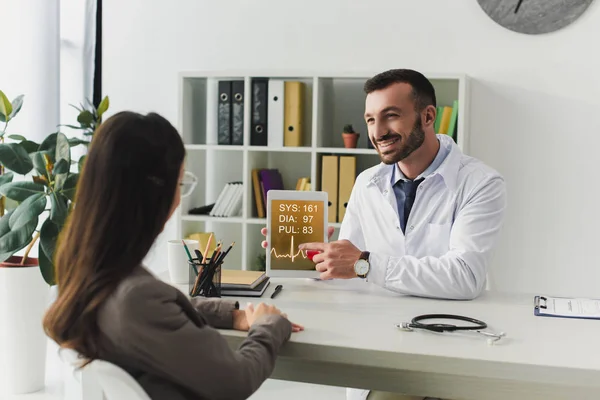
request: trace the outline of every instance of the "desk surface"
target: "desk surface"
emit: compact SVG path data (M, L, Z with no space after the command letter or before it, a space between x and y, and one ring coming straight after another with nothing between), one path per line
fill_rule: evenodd
M530 398L558 398L566 393L585 397L592 391L600 399L600 321L542 317L533 315L533 296L512 295L487 292L473 301L453 301L425 299L399 295L359 280L341 281L317 281L309 279L273 279L263 298L237 298L242 306L248 302L266 302L274 304L289 315L290 319L305 326L305 331L294 334L283 350L280 357L305 361L314 367L318 364L334 366L338 369L345 366L357 374L351 387L366 387L380 383L360 381L360 369L378 369L381 375L399 376L399 372L427 374L442 377L459 376L468 380L508 381L525 385ZM488 345L485 339L476 333L442 334L420 331L406 332L396 328L394 324L411 320L415 315L441 313L466 315L487 322L491 332L504 332L508 335L494 345ZM234 344L239 344L245 332L221 331ZM284 288L274 300L269 298L276 284L282 283ZM342 384L340 380L329 381L325 378L316 383ZM319 380L311 378L299 378L300 382ZM381 382L380 389L392 387ZM565 392L559 395L560 387L565 388ZM477 398L497 398L492 395ZM515 394L509 398L522 398Z

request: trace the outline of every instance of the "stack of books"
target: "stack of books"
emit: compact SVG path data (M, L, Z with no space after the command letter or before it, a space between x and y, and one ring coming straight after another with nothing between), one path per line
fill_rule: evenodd
M222 269L221 274L221 296L261 297L270 283L270 280L264 271L256 271L230 270Z

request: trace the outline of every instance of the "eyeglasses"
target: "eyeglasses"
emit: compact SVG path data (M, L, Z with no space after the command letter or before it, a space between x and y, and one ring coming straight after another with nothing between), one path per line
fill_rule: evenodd
M188 171L184 171L184 175L182 179L179 184L181 189L181 198L191 195L197 184L198 179L192 172Z

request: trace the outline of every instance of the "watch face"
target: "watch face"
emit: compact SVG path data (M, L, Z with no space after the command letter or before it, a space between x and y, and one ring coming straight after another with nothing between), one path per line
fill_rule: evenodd
M366 275L368 273L369 269L369 263L365 260L361 259L356 262L354 267L355 271L356 274L360 276L362 275Z

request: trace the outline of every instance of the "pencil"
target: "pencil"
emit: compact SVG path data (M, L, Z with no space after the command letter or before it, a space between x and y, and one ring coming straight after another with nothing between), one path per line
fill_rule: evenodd
M207 242L204 253L203 252L204 256L202 262L202 264L205 264L209 248L213 238L213 234L211 233Z
M221 263L225 260L224 259L235 244L235 242L232 242L228 249L223 253L218 261Z
M193 260L193 259L189 250L183 239L182 242L182 243L187 254L189 261L192 262Z

